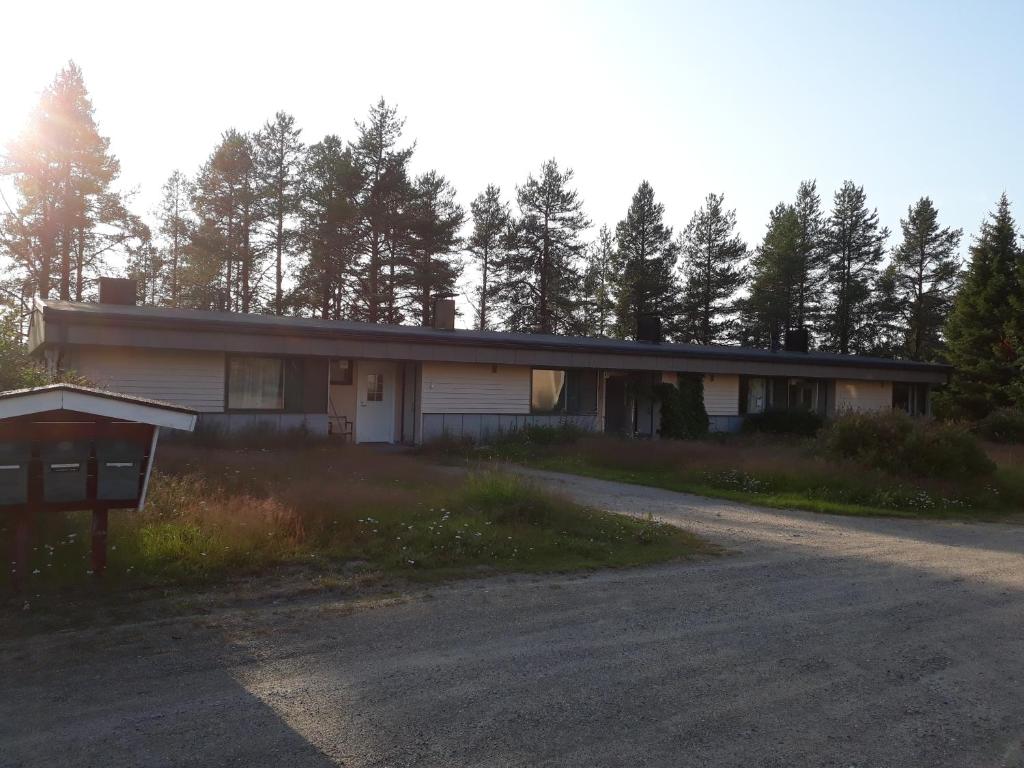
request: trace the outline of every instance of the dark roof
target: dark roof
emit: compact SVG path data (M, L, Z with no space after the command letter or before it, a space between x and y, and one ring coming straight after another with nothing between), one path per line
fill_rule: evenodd
M46 320L72 319L77 322L156 328L187 328L197 331L224 331L236 333L310 336L382 341L421 341L436 344L463 345L539 350L648 355L702 359L717 359L759 362L779 362L942 372L951 370L947 365L875 357L844 355L813 351L808 353L773 351L739 346L641 342L601 338L470 330L440 330L428 327L388 325L348 321L141 306L129 306L93 303L76 303L47 300L42 302Z

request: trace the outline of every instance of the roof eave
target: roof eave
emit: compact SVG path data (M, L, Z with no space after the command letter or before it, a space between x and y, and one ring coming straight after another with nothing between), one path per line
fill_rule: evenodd
M459 335L458 331L439 331L411 327L402 331L367 328L327 328L311 326L289 327L275 322L256 325L252 321L232 320L230 316L206 319L188 318L139 317L121 313L83 312L42 303L44 320L60 323L66 320L89 325L104 325L112 323L143 329L163 330L184 325L197 332L228 332L249 335L298 336L320 338L390 342L416 340L440 345L485 347L503 349L524 349L555 352L580 351L601 354L648 356L655 355L686 359L728 360L757 363L788 363L818 366L904 370L950 374L952 367L944 364L896 360L859 358L854 356L821 358L808 354L710 347L705 350L682 349L650 342L639 342L602 349L591 343L574 343L573 337L564 337L557 343L535 340L467 337ZM53 343L46 340L34 352Z

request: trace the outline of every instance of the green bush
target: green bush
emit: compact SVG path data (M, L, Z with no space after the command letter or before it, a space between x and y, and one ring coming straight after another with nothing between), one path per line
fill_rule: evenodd
M1024 410L1012 408L1002 408L993 411L978 422L976 426L977 433L984 438L995 442L1010 443L1024 443Z
M58 383L90 385L90 382L73 371L62 371L52 372L40 361L30 356L21 336L15 315L0 308L0 391L37 387Z
M899 410L880 413L846 413L834 419L821 437L825 452L837 458L852 460L896 474L952 479L966 479L993 474L995 466L973 436L961 427L912 418Z
M967 430L956 426L930 423L916 427L908 436L903 448L902 465L909 474L925 477L968 479L992 474L996 467L975 438Z
M660 435L666 438L681 439L702 437L708 433L709 421L703 398L703 382L701 377L680 375L677 384L663 383L654 386L653 395L661 406L661 418Z
M773 409L757 414L748 414L743 423L743 432L760 432L774 434L785 434L807 436L815 436L823 425L823 419L817 414L811 411L802 409L796 410Z
M856 460L869 465L885 468L892 457L900 453L907 437L914 427L914 421L902 411L891 411L883 413L855 412L842 413L832 420L822 438L829 453L834 456Z

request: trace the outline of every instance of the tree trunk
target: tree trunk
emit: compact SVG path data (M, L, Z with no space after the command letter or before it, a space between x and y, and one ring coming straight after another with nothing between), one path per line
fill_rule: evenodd
M61 234L60 288L60 299L63 301L70 301L71 297L71 274L72 270L71 259L71 234L70 227L66 222L62 225Z
M483 250L481 291L480 295L479 326L479 330L487 330L487 304L488 282L489 254L489 249L486 245Z
M84 282L85 237L84 229L79 228L77 234L75 268L75 300L79 302L83 302Z
M539 332L547 334L552 333L549 312L548 290L549 254L550 245L549 234L549 213L545 210L539 288Z

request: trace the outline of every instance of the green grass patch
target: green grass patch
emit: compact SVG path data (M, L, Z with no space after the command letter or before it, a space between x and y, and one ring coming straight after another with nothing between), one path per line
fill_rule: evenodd
M331 571L343 564L356 572L376 572L424 580L491 571L553 571L643 565L716 550L710 545L675 526L584 508L521 477L492 470L457 473L411 457L340 446L262 450L237 450L166 446L153 480L146 510L111 512L108 569L102 581L103 589L196 585L261 573L273 567L300 564L315 570ZM89 582L88 513L47 516L36 529L28 591L72 589ZM0 538L9 538L11 531L0 527Z
M684 441L640 441L601 436L566 435L561 443L552 442L550 434L537 439L533 431L508 434L483 446L447 443L430 449L443 458L462 462L511 461L539 468L779 508L794 508L834 514L988 520L1003 519L1024 509L1024 472L1019 461L1001 458L998 451L984 461L984 472L947 472L944 478L888 471L876 454L870 462L836 456L822 439L760 435L734 435ZM946 445L946 434L933 429L940 439L940 448Z

